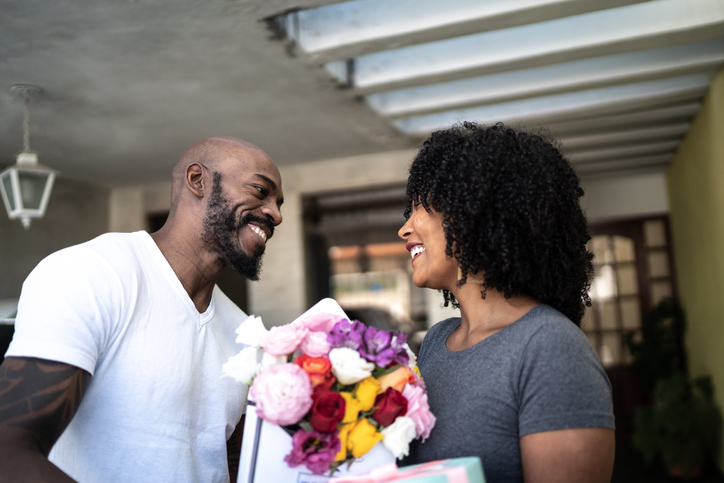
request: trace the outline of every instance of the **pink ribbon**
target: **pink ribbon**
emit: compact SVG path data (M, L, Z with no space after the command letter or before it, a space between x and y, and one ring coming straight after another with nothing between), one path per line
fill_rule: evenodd
M461 466L453 466L449 467L444 464L450 460L439 460L422 464L412 468L398 469L394 462L388 463L379 467L364 475L332 478L328 483L382 483L401 480L414 477L423 476L427 476L446 475L448 483L469 483L467 472L465 468Z

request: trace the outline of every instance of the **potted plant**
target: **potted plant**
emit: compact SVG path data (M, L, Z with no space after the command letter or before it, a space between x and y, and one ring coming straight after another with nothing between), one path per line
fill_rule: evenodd
M710 376L704 376L691 380L681 372L676 372L670 376L659 379L655 388L653 405L638 408L636 415L636 427L633 437L633 443L649 464L659 455L670 474L686 478L699 476L708 458L718 454L722 428L722 417L719 409L713 399L714 390Z

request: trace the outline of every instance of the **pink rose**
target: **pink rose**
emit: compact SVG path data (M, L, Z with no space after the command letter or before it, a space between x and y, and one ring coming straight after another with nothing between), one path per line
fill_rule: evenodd
M307 328L297 324L288 324L286 325L272 327L269 331L261 336L260 340L262 349L268 353L275 356L287 355L293 353L298 347L307 334L308 330Z
M337 314L323 313L306 313L301 316L294 322L300 324L312 331L316 331L320 332L329 333L337 322L345 319Z
M312 396L313 390L309 377L306 372L297 365L292 363L285 363L273 365L264 370L255 378L250 390L251 397L256 403L259 417L271 423L281 425L289 425L298 423L310 409L313 403Z
M320 357L327 356L331 350L331 346L327 340L327 333L316 331L309 331L300 345L301 351L311 357Z
M435 425L436 419L429 409L427 394L424 387L415 384L407 384L402 392L403 397L408 401L406 416L412 419L415 424L417 435L423 443L429 436L431 431Z

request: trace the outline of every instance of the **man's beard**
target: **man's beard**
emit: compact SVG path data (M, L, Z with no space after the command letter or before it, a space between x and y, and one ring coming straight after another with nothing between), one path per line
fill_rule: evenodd
M236 271L248 279L254 281L259 280L262 263L262 258L265 248L262 244L251 256L246 254L239 246L238 235L239 228L250 222L262 226L269 226L268 221L250 214L243 217L237 222L235 214L231 210L229 201L223 195L220 181L221 177L220 173L214 173L214 181L210 200L208 205L202 238L206 250L215 253L219 253L223 255L230 266Z

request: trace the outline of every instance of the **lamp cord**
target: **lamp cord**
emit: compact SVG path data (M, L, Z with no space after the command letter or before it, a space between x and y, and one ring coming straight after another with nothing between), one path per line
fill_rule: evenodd
M24 104L23 138L24 152L30 152L30 143L29 120L29 99L26 93L24 97L23 106Z

